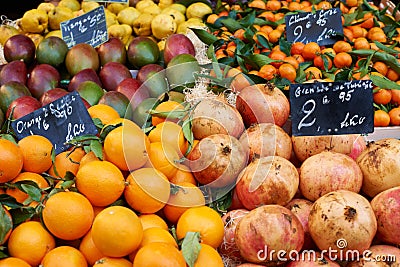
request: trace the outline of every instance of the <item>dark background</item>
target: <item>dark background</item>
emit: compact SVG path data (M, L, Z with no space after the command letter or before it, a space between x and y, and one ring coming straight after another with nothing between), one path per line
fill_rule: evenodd
M36 8L44 0L18 0L10 3L6 5L3 3L0 10L0 15L4 15L9 19L14 20L18 19L22 17L25 11Z

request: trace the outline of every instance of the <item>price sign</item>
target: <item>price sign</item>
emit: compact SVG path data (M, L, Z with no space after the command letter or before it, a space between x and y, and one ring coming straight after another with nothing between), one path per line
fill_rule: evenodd
M108 34L105 15L104 6L100 6L82 15L67 21L61 22L60 27L62 35L62 39L66 42L69 48L70 48L79 43L87 43L95 47L100 45L108 40Z
M70 147L64 143L69 141L76 136L91 134L97 134L97 129L92 120L80 96L77 92L72 92L25 116L17 120L13 121L11 125L18 139L21 139L29 135L40 135L49 139L53 144L56 154L58 154Z
M319 10L314 13L312 12L304 12L285 16L287 40L290 42L301 42L303 43L316 42L320 45L328 45L333 44L337 41L343 39L343 28L341 18L341 12L339 8L332 8L334 9L323 10Z
M346 82L331 82L296 84L291 84L289 93L291 106L292 134L295 136L349 134L355 133L360 134L370 133L374 131L373 120L374 115L372 94L373 88L372 80L355 80Z

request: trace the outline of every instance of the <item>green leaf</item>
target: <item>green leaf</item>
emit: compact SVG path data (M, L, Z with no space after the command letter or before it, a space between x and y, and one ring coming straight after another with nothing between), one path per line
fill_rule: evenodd
M9 195L5 194L0 194L0 201L1 205L3 205L13 209L14 208L18 208L24 206L21 203L17 202L15 198Z
M5 259L3 258L11 257L9 255L4 252L2 251L4 250L0 250L0 259Z
M260 45L264 48L266 48L271 49L271 45L267 39L267 37L266 39L263 35L259 34L257 35L256 36L258 41Z
M4 207L1 207L0 210L0 241L4 241L5 238L7 234L13 227L13 222L11 217L7 215Z
M253 11L251 12L245 16L245 17L240 20L240 24L241 24L243 28L245 28L249 27L254 24L255 18L256 18L256 14L255 10L251 10Z
M394 54L396 55L400 52L392 48L390 48L381 43L377 41L374 41L374 42L378 48L385 52L390 54Z
M119 123L115 125L108 125L105 127L103 127L101 131L99 136L100 140L104 140L109 133L113 130L123 125L121 124L123 123Z
M275 60L265 55L261 54L254 54L247 57L246 58L247 60L255 63L260 68L265 65L269 64L273 62L277 62L280 60Z
M400 90L400 85L390 80L385 77L382 77L377 75L371 74L370 77L374 85L382 89L389 89L396 90Z
M15 227L20 224L35 216L37 214L35 208L31 207L24 207L16 209L11 209L10 212L12 216L13 220L13 223L14 227Z
M279 44L280 50L286 54L288 56L292 55L290 53L290 52L292 44L293 43L288 42L285 38L280 38L279 40Z
M188 141L189 145L188 149L186 153L186 155L189 153L193 145L194 140L194 136L192 130L192 124L190 119L184 121L182 127L183 134L186 140Z
M35 186L33 185L23 183L22 185L21 183L21 187L25 193L27 193L31 199L38 202L41 199L42 195L41 189L39 188L37 184Z
M91 152L92 150L95 155L95 156L101 160L103 160L103 155L102 144L97 140L91 140L90 142L90 146Z
M171 183L170 184L170 194L172 195L176 195L179 191L181 187L178 185Z
M221 23L226 27L227 27L230 32L234 32L239 29L242 28L242 25L236 20L230 17L226 17L221 19Z
M104 125L99 118L92 118L92 120L95 125L98 129L102 129L104 126Z
M190 28L194 33L201 41L207 45L210 45L219 39L215 36L207 31L203 29L195 28Z
M185 260L189 267L194 267L194 265L197 259L199 253L201 249L200 240L200 233L198 232L187 232L181 246L182 253Z

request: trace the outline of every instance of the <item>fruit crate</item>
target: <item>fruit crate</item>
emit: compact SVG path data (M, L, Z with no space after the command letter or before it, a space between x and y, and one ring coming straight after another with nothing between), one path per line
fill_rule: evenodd
M371 142L371 141L375 141L386 138L393 138L400 139L400 127L398 126L391 126L389 127L376 127L374 128L374 132L369 134L365 136L366 141Z

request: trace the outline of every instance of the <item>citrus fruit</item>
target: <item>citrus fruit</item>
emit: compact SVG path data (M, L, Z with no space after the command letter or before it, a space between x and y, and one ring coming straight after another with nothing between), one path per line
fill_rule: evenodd
M148 137L144 133L137 125L131 124L124 124L123 126L116 128L109 132L104 141L104 149L106 157L109 161L116 165L119 169L124 171L137 169L141 167L145 164L148 159L147 154L150 144Z
M183 182L187 182L192 184L196 186L197 182L193 174L190 169L190 168L185 165L181 164L178 164L177 166L177 170L174 176L169 179L170 182L174 184L182 183Z
M154 110L157 112L162 112L162 113L158 115L156 114L152 115L152 124L155 126L160 123L166 121L166 120L177 121L177 119L172 116L177 115L181 115L181 113L184 109L183 104L182 106L179 102L168 100L169 101L162 102L158 105L156 107Z
M188 208L192 207L205 206L205 198L201 190L196 186L191 183L187 182L177 183L175 188L176 192L172 193L169 198L168 202L163 209L163 212L168 221L173 224L176 224L179 218Z
M140 214L139 217L140 220L143 228L143 230L145 230L149 228L156 227L166 230L168 230L168 226L167 224L159 215L155 214Z
M41 266L46 267L72 267L70 266L79 267L86 267L88 266L85 258L81 252L77 249L71 246L58 246L47 253L44 257L41 263Z
M140 249L139 250L136 255L133 262L133 267L150 266L166 266L183 267L187 266L184 258L181 252L174 246L166 243L158 242L154 242L148 244Z
M92 266L95 267L132 267L132 263L128 260L124 258L123 258L104 257L95 262L96 263Z
M95 245L99 250L102 253L107 256L114 257L124 257L131 253L139 247L143 235L143 231L141 223L137 215L131 209L121 206L110 206L101 211L94 219L92 229L92 238Z
M0 260L0 267L30 267L32 266L25 261L19 258L13 257L8 257Z
M374 127L384 127L389 126L390 122L390 115L386 112L383 110L375 110L374 113Z
M167 143L155 142L150 144L150 147L148 151L148 156L153 167L164 174L168 179L172 178L176 174L177 170L177 163L179 159L179 155L171 145Z
M79 163L85 154L84 150L80 148L78 148L72 151L65 151L60 153L55 157L55 161L54 162L48 171L48 172L51 176L58 177L65 177L65 176L67 172L71 172L72 174L76 175L77 172L79 168Z
M395 107L390 110L388 114L389 114L390 118L390 125L396 126L400 126L400 107Z
M21 171L23 167L23 155L21 150L18 145L8 140L0 138L0 183L4 183L10 181L16 177Z
M181 157L186 151L187 147L187 143L183 133L182 127L174 122L169 121L165 121L156 125L156 127L152 129L148 135L150 142L160 142L164 144L167 143L171 145Z
M199 232L200 236L201 242L209 245L216 249L223 241L224 229L224 225L222 220L220 216L216 211L211 208L207 206L202 206L200 207L192 207L185 211L180 217L177 223L176 230L177 236L179 240L185 237L187 232Z
M68 240L73 240L84 236L89 230L92 224L94 215L93 208L90 202L86 197L79 193L71 191L60 192L50 196L46 202L42 213L43 221L47 229L55 236L61 239Z
M106 206L111 204L117 200L122 194L125 187L125 180L121 171L113 163L106 161L93 161L86 164L79 169L76 175L76 181L75 179L76 187L79 192L86 196L93 206Z
M194 265L194 267L198 267L207 266L223 267L224 263L220 255L217 250L210 246L206 244L202 243L200 251Z
M107 124L111 121L115 119L120 117L118 113L115 109L108 105L104 104L97 104L88 108L88 112L92 119L93 118L98 118L103 124Z
M11 183L14 183L24 181L32 181L36 183L38 187L39 188L43 189L48 187L49 185L46 179L44 178L40 175L36 173L30 172L21 172L18 176L11 181ZM28 199L29 195L26 193L22 191L17 188L10 187L6 189L6 194L7 194L15 198L17 202L22 203L26 200Z
M126 179L128 184L125 189L124 193L125 199L131 208L141 213L154 213L162 209L167 202L170 195L170 186L167 177L159 171L153 168L141 168L130 173Z
M35 266L39 265L45 255L46 254L55 247L55 240L53 236L46 230L40 222L36 221L26 221L17 226L12 232L8 242L8 250L11 256L19 258L25 261L31 265L31 266Z
M83 254L87 261L90 266L95 265L96 261L106 256L98 250L93 241L91 232L92 232L91 228L82 239L79 245L79 251Z
M23 170L30 172L39 173L39 174L46 171L51 167L52 163L52 159L51 152L52 154L53 145L50 140L45 137L38 135L29 135L29 136L22 138L18 143L19 146L23 155Z

